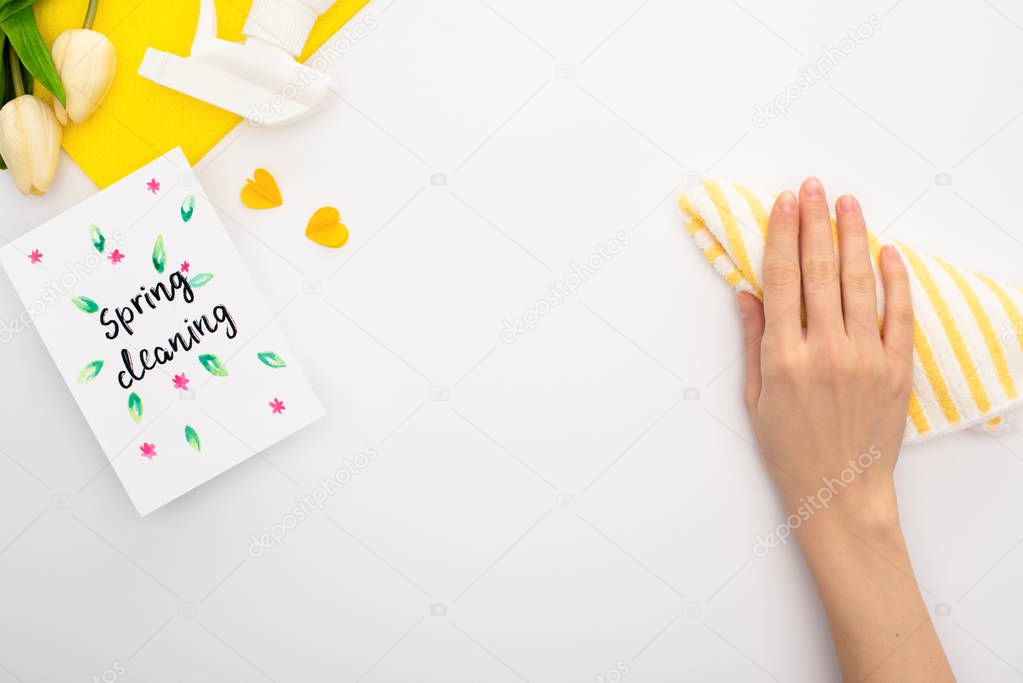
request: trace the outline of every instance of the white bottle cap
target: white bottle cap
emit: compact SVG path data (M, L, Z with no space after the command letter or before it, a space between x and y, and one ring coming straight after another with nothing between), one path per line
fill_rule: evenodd
M294 56L301 54L309 34L319 14L332 4L332 0L312 0L308 3L297 0L253 0L243 31L244 35L277 45Z

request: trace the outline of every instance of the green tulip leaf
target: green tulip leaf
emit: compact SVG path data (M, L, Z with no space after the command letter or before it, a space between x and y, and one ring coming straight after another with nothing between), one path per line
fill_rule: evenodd
M6 0L0 3L0 23L21 10L34 4L37 0Z
M0 107L13 97L13 88L11 87L9 71L9 63L7 51L7 41L6 36L0 31L0 58L2 58L2 62L0 62ZM0 8L0 12L3 12L2 8Z
M196 430L191 425L186 425L184 432L187 443L197 452L201 452L201 444Z
M285 362L277 353L270 351L266 351L257 353L258 359L265 365L272 368L282 368L287 366Z
M162 235L158 235L154 247L152 254L152 260L154 267L158 273L163 273L166 265L166 252L164 244L164 240Z
M65 91L52 59L50 51L41 37L32 6L16 1L4 7L0 16L0 29L5 33L23 65L31 75L50 91L61 104L66 106L67 102Z
M13 88L8 75L7 56L7 40L4 34L0 31L0 108L13 98ZM7 166L1 155L0 158L0 170L7 170Z
M137 393L132 392L128 399L128 407L129 413L134 422L138 424L141 420L143 412L143 402Z
M7 40L4 34L0 31L0 108L11 99L13 99L13 87L8 76L7 55ZM7 170L7 164L0 155L0 170Z
M210 354L203 354L199 356L199 361L208 372L214 376L223 377L228 376L228 372L225 366L216 355Z
M188 195L183 201L180 208L180 212L182 220L187 223L192 217L195 209L195 195Z
M86 365L82 370L77 378L77 382L81 384L91 382L100 372L104 364L104 360L96 360Z
M188 283L191 288L199 288L209 283L213 279L213 275L209 273L199 273L188 280Z
M30 95L34 94L35 79L24 64L21 64L21 75L24 89L26 94Z
M90 227L90 237L93 245L98 252L102 254L105 248L106 240L100 229L97 225L93 224Z
M99 306L95 301L83 296L79 296L71 298L71 303L77 307L80 310L86 313L91 314L99 310Z

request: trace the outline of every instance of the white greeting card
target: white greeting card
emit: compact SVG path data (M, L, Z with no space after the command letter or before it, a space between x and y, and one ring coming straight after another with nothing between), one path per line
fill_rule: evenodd
M25 305L25 321L38 330L57 367L139 513L145 515L321 417L324 413L297 360L180 150L174 150L1 249L0 260Z

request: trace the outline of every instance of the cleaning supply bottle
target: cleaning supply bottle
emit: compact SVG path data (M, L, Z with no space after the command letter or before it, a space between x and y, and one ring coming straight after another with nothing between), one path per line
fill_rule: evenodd
M329 76L296 61L318 16L330 7L334 0L253 0L243 31L244 40L237 43L217 38L216 15L213 0L200 0L198 25L189 56L183 57L148 48L137 73L150 80L242 116L253 127L280 125L299 119L313 111L326 97L332 86Z

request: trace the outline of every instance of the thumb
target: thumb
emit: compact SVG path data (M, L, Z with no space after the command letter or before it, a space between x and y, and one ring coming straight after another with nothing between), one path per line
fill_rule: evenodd
M761 364L761 342L765 327L765 321L763 307L760 301L750 294L745 292L740 292L737 296L737 304L740 317L742 321L745 353L745 379L744 398L747 409L751 416L755 413L762 387Z

